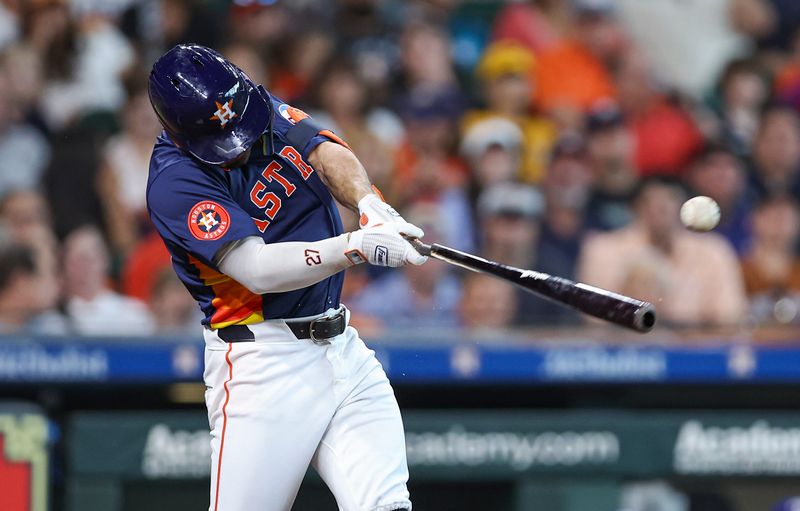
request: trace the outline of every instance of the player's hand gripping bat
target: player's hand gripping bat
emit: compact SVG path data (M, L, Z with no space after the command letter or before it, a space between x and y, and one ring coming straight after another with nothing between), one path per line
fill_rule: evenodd
M656 322L656 313L652 304L581 283L535 271L515 268L437 244L428 245L417 239L408 239L419 253L472 271L485 273L498 277L551 300L571 307L586 314L641 332L649 332Z

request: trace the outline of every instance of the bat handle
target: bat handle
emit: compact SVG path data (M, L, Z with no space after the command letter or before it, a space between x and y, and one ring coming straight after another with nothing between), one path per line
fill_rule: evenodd
M431 256L432 246L423 242L419 239L406 236L404 237L420 255L427 256Z

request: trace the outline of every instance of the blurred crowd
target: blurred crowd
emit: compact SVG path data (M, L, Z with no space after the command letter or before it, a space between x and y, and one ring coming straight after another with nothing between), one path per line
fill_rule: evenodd
M347 140L391 205L426 231L426 238L512 265L571 278L654 302L666 327L800 325L800 3L793 0L221 0L0 0L0 332L105 335L197 333L200 312L171 270L169 256L146 218L145 187L151 148L160 128L147 99L147 78L152 61L179 41L213 46L278 97L306 111ZM386 326L491 332L495 329L580 324L578 315L483 275L462 273L435 260L391 272L361 265L348 271L343 299L360 328L379 334ZM679 223L679 206L691 195L709 195L721 205L722 222L713 233L690 233ZM357 228L354 214L342 211L349 229Z

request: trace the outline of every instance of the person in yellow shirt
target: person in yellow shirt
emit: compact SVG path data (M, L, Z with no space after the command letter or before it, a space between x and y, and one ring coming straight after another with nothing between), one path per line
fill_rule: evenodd
M523 158L519 176L522 180L533 183L539 182L543 176L549 153L557 135L556 126L549 120L534 113L531 100L535 86L534 75L536 60L532 52L519 44L506 41L499 41L491 44L484 53L476 68L476 74L479 79L485 108L468 111L462 119L461 132L466 134L472 126L481 121L496 117L509 119L516 123L523 134Z

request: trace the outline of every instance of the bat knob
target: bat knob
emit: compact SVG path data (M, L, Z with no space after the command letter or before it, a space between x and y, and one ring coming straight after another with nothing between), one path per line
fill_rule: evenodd
M642 333L649 332L654 326L656 322L656 312L654 306L648 302L644 302L634 313L633 324L634 329Z

